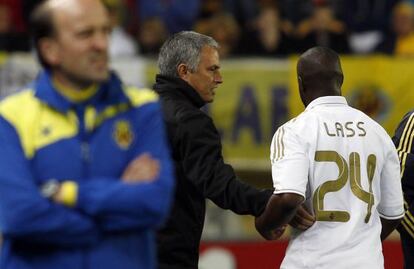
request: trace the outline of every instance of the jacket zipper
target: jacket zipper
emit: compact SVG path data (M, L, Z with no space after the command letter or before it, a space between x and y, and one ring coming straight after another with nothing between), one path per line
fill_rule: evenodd
M82 165L82 177L86 179L89 175L90 155L90 151L89 134L86 129L84 116L85 118L85 107L80 107L77 111L79 121L80 135L80 149Z

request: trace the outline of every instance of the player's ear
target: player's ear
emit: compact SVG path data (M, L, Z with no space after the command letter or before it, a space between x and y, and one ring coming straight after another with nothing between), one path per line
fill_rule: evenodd
M186 81L187 79L188 73L189 75L189 70L187 65L183 63L182 63L178 65L177 70L178 76L182 79Z
M298 84L300 97L302 101L306 108L307 104L306 91L304 83L301 77L298 74L297 78L298 80Z
M297 76L299 91L303 93L305 92L304 84L302 79L300 75Z
M53 65L57 65L60 61L60 57L59 50L58 46L56 42L53 38L42 38L39 42L39 53L41 54L48 64Z

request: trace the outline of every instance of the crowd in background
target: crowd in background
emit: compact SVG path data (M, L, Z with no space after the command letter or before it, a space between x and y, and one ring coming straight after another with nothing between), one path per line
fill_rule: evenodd
M356 54L383 53L391 55L414 56L414 1L392 0L103 0L109 10L113 27L110 52L113 57L128 57L136 55L155 56L168 36L182 30L193 30L213 37L221 44L220 53L222 58L248 56L284 57L294 53L300 53L313 46L319 45L329 47L342 54ZM28 21L30 12L41 0L0 0L0 51L29 51L31 47L28 35L30 28Z

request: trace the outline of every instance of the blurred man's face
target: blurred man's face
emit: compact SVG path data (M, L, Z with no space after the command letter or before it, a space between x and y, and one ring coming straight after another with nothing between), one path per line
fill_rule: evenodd
M314 10L313 17L313 27L318 31L324 31L328 29L328 27L334 19L334 17L332 9L328 7L319 7Z
M74 0L70 1L60 0L56 0L56 7L53 11L54 17L53 16L56 33L55 36L51 39L52 47L55 51L51 58L52 73L62 82L68 82L69 84L82 85L86 86L90 84L107 80L109 75L108 58L108 46L110 30L110 23L107 12L99 0Z
M410 34L414 29L414 13L413 13L409 11L398 11L393 14L393 24L394 30L398 36L399 35L404 36Z
M219 71L220 67L218 51L214 48L209 46L204 46L201 51L199 64L195 72L189 72L185 79L198 93L205 102L209 103L214 101L215 91L219 84L223 83L222 77Z
M7 6L0 3L0 33L6 33L10 32L11 28L11 19L10 10Z

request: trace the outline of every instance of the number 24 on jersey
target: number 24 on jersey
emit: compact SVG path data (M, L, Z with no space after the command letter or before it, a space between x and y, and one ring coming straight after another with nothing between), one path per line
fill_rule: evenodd
M340 190L345 186L349 177L352 192L356 197L367 204L367 213L365 219L365 224L369 221L371 214L372 207L374 203L374 196L372 192L372 183L376 166L376 156L372 154L368 156L366 168L368 177L369 191L365 191L362 187L361 182L361 172L360 157L357 152L352 152L349 156L349 163L336 151L317 151L315 154L315 161L320 162L333 162L339 167L339 174L337 179L324 182L315 191L313 197L313 205L317 221L346 222L350 219L350 215L347 211L329 210L324 210L324 198L327 193L332 192L336 192Z

